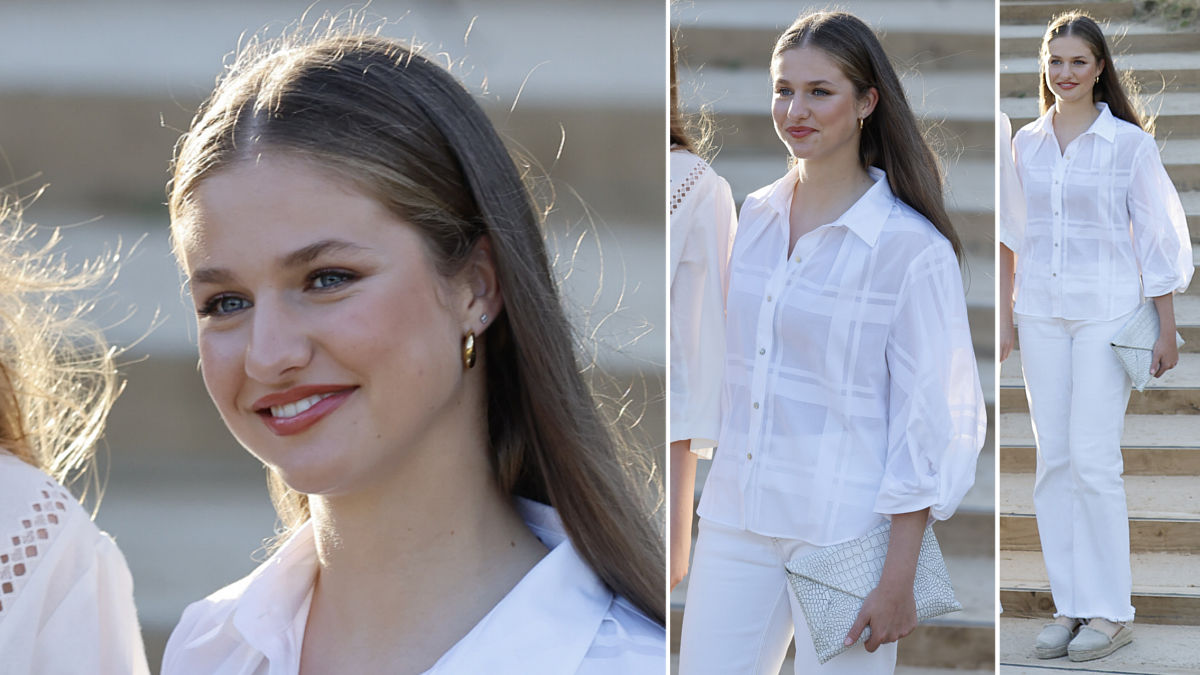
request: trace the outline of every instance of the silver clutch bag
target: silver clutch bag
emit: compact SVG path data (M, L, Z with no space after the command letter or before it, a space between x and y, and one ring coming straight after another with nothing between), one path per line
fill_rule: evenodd
M1141 393L1152 377L1150 370L1153 347L1159 336L1160 324L1157 311L1153 302L1144 302L1133 314L1111 340L1111 345L1118 359L1128 374L1134 387ZM1176 332L1177 346L1182 346L1185 340Z
M822 664L848 649L843 643L856 619L866 597L879 584L886 556L891 524L884 523L861 537L825 548L785 564L789 581L807 621L818 658ZM931 526L926 526L913 580L918 622L963 609L955 598L946 566ZM869 625L859 638L866 641L870 634Z

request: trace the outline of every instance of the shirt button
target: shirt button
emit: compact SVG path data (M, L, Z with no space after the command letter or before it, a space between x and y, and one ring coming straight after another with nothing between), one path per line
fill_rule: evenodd
M747 459L750 460L752 459L752 453L748 452L747 455Z
M765 348L760 348L759 350L759 354L762 355L766 354L765 353Z
M772 295L768 295L767 297L767 301L770 302L774 301L773 300L773 296Z
M1054 245L1054 247L1059 247L1059 243L1056 242Z
M760 408L759 407L759 403L758 402L754 402L753 404L753 408L756 409Z
M1057 277L1057 274L1056 273L1052 273L1052 277Z
M801 258L802 257L798 256L795 258L795 262L799 263L801 262Z

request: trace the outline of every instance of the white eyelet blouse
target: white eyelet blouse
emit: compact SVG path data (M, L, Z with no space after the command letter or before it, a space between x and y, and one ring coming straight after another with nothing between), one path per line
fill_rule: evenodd
M734 204L729 186L704 160L686 150L671 151L670 244L670 354L670 442L690 439L692 452L711 460L720 425L721 365L724 355L724 303L727 286L726 267L736 225Z
M1100 114L1090 127L1060 152L1053 127L1053 109L1018 131L1013 141L1013 151L1026 202L1027 224L1002 233L1003 243L1018 253L1015 286L1015 313L1068 319L1111 320L1130 312L1144 299L1186 290L1194 269L1185 212L1162 163L1153 137L1135 125L1114 117L1105 103L1097 103Z
M933 518L948 519L973 483L977 456L984 440L986 421L959 268L950 244L925 218L894 196L882 171L871 168L874 186L839 218L800 237L788 258L790 204L797 178L795 168L775 183L751 194L744 203L730 263L723 419L718 446L698 511L703 518L769 536L798 539L823 547L859 536L892 515L930 507Z

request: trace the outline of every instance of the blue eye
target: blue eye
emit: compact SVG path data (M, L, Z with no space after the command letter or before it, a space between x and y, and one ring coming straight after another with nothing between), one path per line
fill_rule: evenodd
M220 294L206 301L196 312L202 317L219 316L225 316L250 308L253 304L247 299L238 295L228 294Z
M346 284L358 278L356 274L345 270L323 269L312 273L309 277L309 283L310 287L316 290L329 290Z
M813 90L813 94L817 96L827 96L831 93L827 90L818 88Z
M789 88L785 87L781 87L776 90L776 94L782 96L791 96L794 92Z

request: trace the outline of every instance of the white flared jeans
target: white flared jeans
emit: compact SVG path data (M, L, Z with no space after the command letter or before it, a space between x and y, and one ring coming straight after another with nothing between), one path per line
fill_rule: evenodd
M1037 450L1034 504L1044 558L1057 615L1088 619L1100 617L1113 621L1133 620L1128 514L1123 479L1121 441L1131 382L1110 346L1111 339L1127 320L1128 315L1109 321L1070 320L1018 315L1020 354Z
M819 549L805 542L769 537L701 519L689 580L681 637L679 675L778 675L794 631L796 646L794 672L798 675L808 673L832 673L850 675L890 675L895 670L897 643L883 644L873 653L866 652L863 641L822 665L818 662L804 614L789 586L784 566L787 561Z

